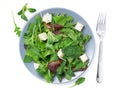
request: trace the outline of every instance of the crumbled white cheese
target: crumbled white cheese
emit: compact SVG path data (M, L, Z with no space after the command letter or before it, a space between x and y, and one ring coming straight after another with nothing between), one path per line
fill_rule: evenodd
M88 59L88 57L85 53L79 57L82 61L82 62L86 62Z
M48 23L52 21L52 15L48 13L47 12L44 16L43 14L42 20L43 22Z
M48 39L48 37L46 33L44 32L45 33L40 33L38 36L40 40L44 41Z
M39 64L35 63L33 63L35 69L37 69L39 66Z
M62 49L58 49L60 50L57 52L58 57L61 59L63 59L64 53L63 55Z
M84 26L85 25L83 25L80 23L78 21L74 28L79 31L83 31L82 30Z

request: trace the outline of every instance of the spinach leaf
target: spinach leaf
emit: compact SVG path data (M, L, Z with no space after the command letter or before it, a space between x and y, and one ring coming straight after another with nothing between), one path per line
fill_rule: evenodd
M68 46L63 48L62 51L65 55L66 56L70 57L75 58L79 57L81 52L81 48L77 45L70 45Z

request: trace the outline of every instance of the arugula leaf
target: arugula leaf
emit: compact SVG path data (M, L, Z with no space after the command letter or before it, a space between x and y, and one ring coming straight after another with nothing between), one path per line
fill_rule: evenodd
M85 78L84 77L80 77L75 83L75 85L79 85L83 83L85 80Z
M36 9L32 8L28 8L28 11L31 13L36 12Z
M22 10L21 9L18 13L18 15L21 15L22 14Z
M75 84L72 86L70 87L74 87L74 86L82 84L85 80L85 78L84 77L80 77L80 78L76 80Z
M16 32L16 36L17 34L19 38L20 37L21 31L20 30L20 26L19 28L15 22L15 20L13 12L12 11L13 22L15 27L14 32Z
M25 14L21 14L21 18L26 21L28 21L28 19Z
M29 11L31 13L35 12L37 10L33 8L29 8L28 9L27 4L26 2L25 4L22 8L18 13L19 17L20 15L22 19L26 21L28 21L28 19L26 15L25 16L26 11Z
M18 15L20 15L23 20L28 21L27 17L26 17L25 13L27 9L27 3L25 3L25 4L22 8L18 13Z

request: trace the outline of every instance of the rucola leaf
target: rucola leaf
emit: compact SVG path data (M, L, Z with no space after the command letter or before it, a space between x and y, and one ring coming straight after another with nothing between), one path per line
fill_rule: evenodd
M33 8L32 8L28 8L28 11L31 13L33 13L37 10Z

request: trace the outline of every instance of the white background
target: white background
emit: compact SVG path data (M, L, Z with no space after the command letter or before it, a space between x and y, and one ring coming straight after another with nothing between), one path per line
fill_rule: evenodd
M67 89L76 90L105 90L115 90L119 90L120 88L119 84L120 80L120 42L119 44L120 40L119 41L120 35L120 7L119 0L2 0L0 4L0 90L44 90L42 89L49 90L59 90L64 89L69 90ZM28 7L33 7L37 9L37 12L44 9L54 7L60 7L69 9L74 11L80 15L87 21L91 28L94 34L96 42L96 50L94 58L91 66L89 70L84 76L85 78L86 76L86 81L82 84L73 88L69 88L70 85L58 85L48 84L42 81L35 77L27 70L22 61L20 56L19 49L19 38L15 35L14 31L14 27L12 19L11 11L13 11L15 16L16 22L22 29L25 24L26 23L22 20L20 18L16 13L18 12L25 3L28 3ZM97 36L95 31L96 23L99 12L106 12L107 14L107 27L106 34L104 39L103 58L104 68L103 66L104 72L104 79L102 83L98 84L96 81L97 60L98 52L98 47L99 39ZM28 14L26 15L30 18L35 14Z

